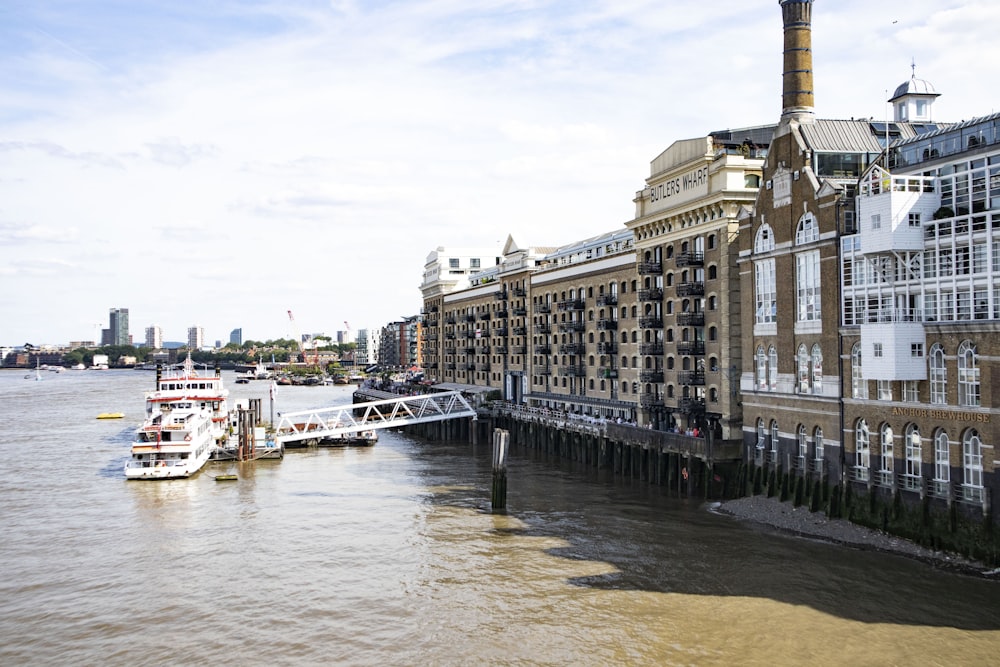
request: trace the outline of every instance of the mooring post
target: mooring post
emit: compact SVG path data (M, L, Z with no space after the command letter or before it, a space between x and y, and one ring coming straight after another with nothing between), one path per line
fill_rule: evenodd
M507 479L506 460L509 443L509 431L497 428L493 435L493 459L492 510L499 510L505 509L506 505Z

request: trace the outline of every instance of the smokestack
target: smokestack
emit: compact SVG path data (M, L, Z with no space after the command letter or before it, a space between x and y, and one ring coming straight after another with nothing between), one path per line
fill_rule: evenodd
M782 108L781 121L786 122L793 120L800 122L814 122L813 78L811 44L811 14L812 0L778 0L782 10L784 38L783 65Z

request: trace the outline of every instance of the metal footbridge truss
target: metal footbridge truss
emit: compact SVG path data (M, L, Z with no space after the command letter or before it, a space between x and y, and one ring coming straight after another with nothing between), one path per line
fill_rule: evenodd
M282 444L306 440L344 437L370 430L398 427L465 417L476 417L476 411L458 391L454 391L386 399L282 414L276 428L276 440Z

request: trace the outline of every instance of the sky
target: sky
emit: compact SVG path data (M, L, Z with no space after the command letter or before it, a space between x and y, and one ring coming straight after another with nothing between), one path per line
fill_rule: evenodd
M111 308L129 308L131 335L141 343L146 326L160 325L165 340L185 340L188 327L201 326L210 344L241 327L244 339L263 340L382 326L420 312L422 271L428 254L437 247L498 248L510 234L520 246L557 246L620 229L634 216L633 198L649 175L650 162L674 142L719 130L776 123L781 111L782 24L778 1L576 0L5 0L0 5L0 345L55 344L99 339ZM887 117L887 96L915 73L942 94L935 104L935 120L956 121L997 112L996 63L1000 58L1000 4L992 0L816 0L813 7L813 56L816 114L819 118Z

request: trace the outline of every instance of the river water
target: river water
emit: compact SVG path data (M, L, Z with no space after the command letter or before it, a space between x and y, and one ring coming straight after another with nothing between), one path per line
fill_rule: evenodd
M0 376L0 548L4 575L0 581L0 665L604 665L995 664L1000 657L1000 583L943 571L904 558L772 534L650 488L515 450L510 464L507 514L490 513L490 445L426 442L385 430L374 448L291 450L281 462L211 463L191 480L125 482L122 470L153 374L141 371L43 371L43 381L25 380L25 371L1 371ZM350 402L351 387L281 387L275 409L287 411ZM226 372L233 397L262 397L267 418L266 384L234 385ZM96 420L97 413L125 411L124 420ZM238 472L236 482L215 481L215 474Z

